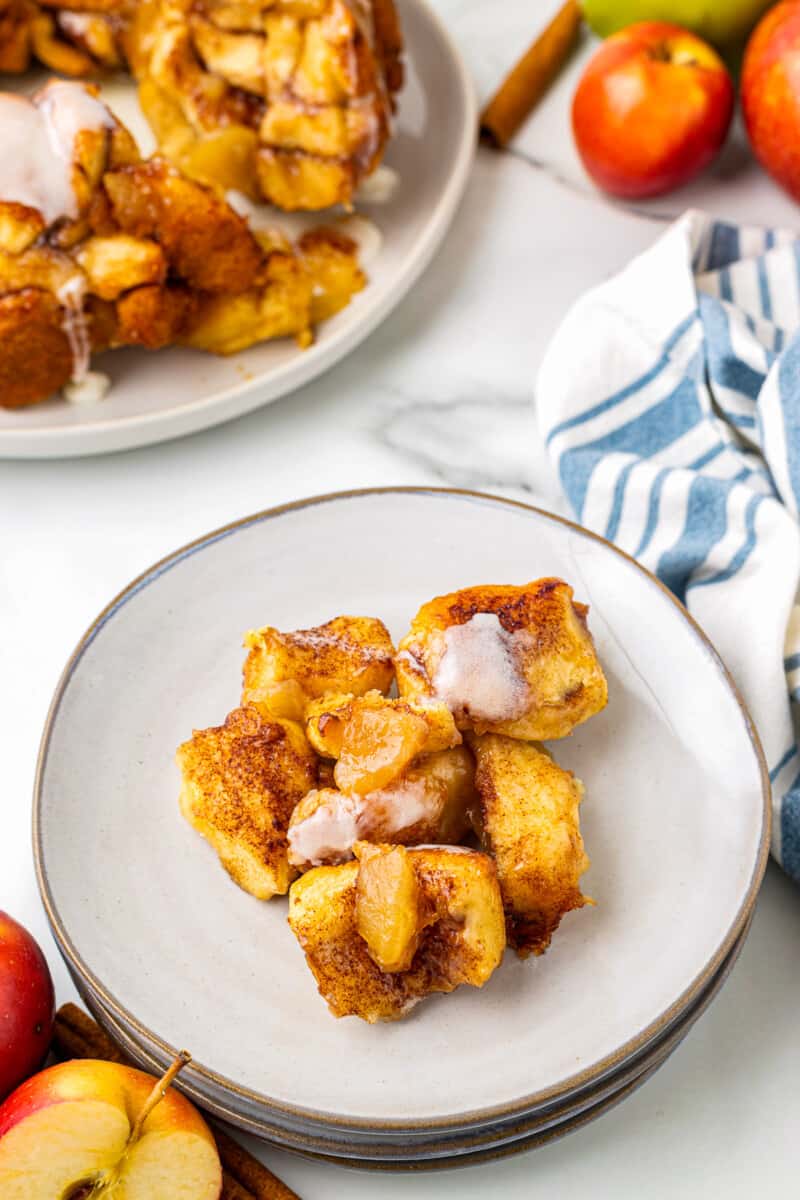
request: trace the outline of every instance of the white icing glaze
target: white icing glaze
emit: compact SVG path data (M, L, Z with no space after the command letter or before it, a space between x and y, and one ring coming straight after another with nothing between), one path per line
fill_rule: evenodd
M288 856L290 863L300 866L309 864L313 866L345 861L352 856L352 846L359 838L359 823L364 803L363 798L336 793L325 796L315 811L303 820L290 826L288 833Z
M89 372L91 347L84 304L87 286L85 277L81 274L76 274L60 287L56 295L63 309L62 326L67 337L72 355L72 370L71 383L79 385L85 380Z
M388 203L392 200L400 181L400 176L398 172L385 164L381 164L367 177L359 184L356 194L356 201L366 204L379 205Z
M62 395L66 401L79 407L92 407L102 402L111 387L111 380L106 374L94 371L87 371L80 380L73 380L62 388Z
M444 633L445 650L432 679L435 695L446 703L454 713L463 713L477 719L492 722L514 720L524 713L529 703L529 688L519 668L516 644L525 634L508 634L496 614L477 613L465 623L448 627Z
M86 36L90 31L97 18L96 14L85 12L79 12L67 10L59 10L57 17L58 25L66 34L78 38Z
M337 221L335 227L344 234L353 240L358 248L359 261L362 268L368 268L377 258L382 248L383 242L383 235L376 224L362 215L354 214Z
M409 829L423 821L432 822L438 817L441 807L441 792L435 781L425 777L399 779L383 789L370 793L365 797L368 807L366 817L370 836L378 834L386 840L399 833Z
M78 214L78 203L73 184L73 163L75 139L81 130L97 130L113 127L113 121L106 107L86 91L81 84L54 81L50 83L30 100L11 94L0 95L0 137L3 147L3 168L0 177L0 198L8 202L15 202L39 210L48 224L62 217L75 218Z
M360 839L391 842L396 836L423 822L431 823L437 820L441 812L442 795L436 781L419 777L401 779L386 788L361 796L332 792L326 795L315 811L306 818L291 826L288 832L289 861L295 865L320 865L345 861L351 857L353 844Z

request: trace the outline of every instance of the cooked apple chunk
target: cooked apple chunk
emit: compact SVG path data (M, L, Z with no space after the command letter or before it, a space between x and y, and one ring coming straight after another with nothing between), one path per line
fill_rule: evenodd
M430 702L424 705L415 705L399 699L389 699L377 692L370 692L360 698L349 695L331 695L308 706L306 730L311 744L322 757L338 759L333 773L337 785L342 791L363 794L387 787L421 753L429 754L458 745L461 740L451 713L444 703Z
M295 873L287 858L287 830L294 807L316 783L316 759L299 724L273 718L260 706L251 704L233 711L222 726L194 731L192 738L179 748L176 757L184 779L179 802L184 817L211 843L228 873L241 888L260 899L286 893Z
M344 862L351 858L356 841L385 842L406 845L425 843L458 844L469 827L469 813L475 801L473 756L462 746L423 757L385 788L364 795L346 794L331 787L322 787L309 793L295 809L288 829L289 862L301 869Z
M579 828L579 808L584 792L582 783L570 772L562 769L542 747L498 735L489 734L469 738L477 760L476 784L480 800L480 831L486 849L495 859L505 909L509 942L521 956L544 953L563 916L569 911L593 902L582 894L579 879L589 866Z
M383 971L373 959L366 941L359 932L357 914L359 861L314 869L295 881L290 890L289 923L302 947L321 994L336 1017L355 1015L369 1022L399 1019L424 997L437 992L450 992L463 983L481 988L501 962L505 944L503 908L494 865L487 855L459 847L420 847L406 852L418 882L418 910L428 922L420 934L418 947L407 970ZM365 925L372 930L381 917L372 911ZM401 890L388 889L389 900L399 900ZM400 927L397 912L384 919ZM408 929L414 918L402 920L402 928Z
M422 715L387 702L380 705L353 705L352 713L344 723L339 756L333 773L338 787L344 790L364 794L386 786L423 750L428 739L428 725Z
M560 579L542 579L521 587L489 585L465 589L433 600L420 609L395 658L399 696L418 703L435 698L448 703L459 729L500 733L521 739L542 740L565 737L578 725L602 709L607 701L607 685L586 623L588 608L574 601L572 588Z
M329 693L348 693L359 696L374 689L381 693L389 691L394 675L392 660L394 649L389 633L382 621L367 617L339 616L318 627L285 633L269 626L246 633L244 643L249 652L244 664L242 703L257 701L266 703L276 715L302 721L308 703Z
M382 972L408 971L419 945L420 938L427 921L417 876L407 850L401 846L377 846L366 843L357 843L355 849L359 864L356 886L355 915L357 931L365 942L371 958Z

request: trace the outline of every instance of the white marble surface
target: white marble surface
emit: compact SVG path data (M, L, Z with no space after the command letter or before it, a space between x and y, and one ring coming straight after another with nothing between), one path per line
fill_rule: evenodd
M258 413L183 441L101 459L0 464L0 745L3 762L0 904L33 929L49 955L61 1001L73 993L45 925L34 881L29 845L30 797L38 739L52 689L74 643L99 610L131 577L177 545L240 515L306 494L384 483L451 483L529 498L557 508L561 505L538 440L531 401L533 376L548 338L572 298L613 271L656 236L664 219L691 204L734 219L799 227L800 212L756 169L737 136L713 171L680 193L632 212L597 196L582 173L568 131L568 108L579 57L507 155L482 151L462 210L443 250L415 291L359 351L316 384ZM543 1151L453 1175L383 1176L349 1173L269 1152L269 1162L306 1198L440 1198L454 1185L466 1199L488 1194L604 1198L725 1195L730 1200L796 1188L795 1134L800 1118L800 1042L796 1018L800 981L800 895L771 867L744 954L721 996L666 1067L627 1103L589 1128ZM436 0L475 73L483 97L557 2L506 0L497 14L479 0Z

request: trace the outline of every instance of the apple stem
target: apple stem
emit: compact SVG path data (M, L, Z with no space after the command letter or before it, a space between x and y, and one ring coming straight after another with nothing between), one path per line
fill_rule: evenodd
M141 1136L144 1124L154 1109L162 1100L172 1082L186 1065L191 1062L191 1056L187 1051L182 1050L159 1081L154 1086L137 1117L127 1143L131 1145L138 1141Z

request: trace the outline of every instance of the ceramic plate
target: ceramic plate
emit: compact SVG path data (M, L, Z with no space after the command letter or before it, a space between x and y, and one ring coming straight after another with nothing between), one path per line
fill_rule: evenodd
M504 1155L541 1147L575 1130L611 1109L655 1073L676 1047L672 1046L648 1058L646 1065L626 1078L619 1086L610 1086L582 1105L574 1107L562 1120L536 1125L530 1130L524 1121L511 1130L485 1131L454 1147L450 1138L432 1148L421 1149L410 1141L400 1154L397 1147L384 1150L379 1146L371 1149L367 1155L356 1155L346 1142L337 1148L318 1148L310 1139L298 1138L288 1141L280 1137L265 1137L257 1122L246 1121L222 1106L204 1104L205 1110L217 1119L288 1151L311 1159L362 1170L416 1171L467 1165ZM157 1057L142 1051L119 1028L108 1014L87 1001L87 1005L127 1054L144 1069L158 1074Z
M407 82L400 99L396 130L384 160L399 174L399 183L388 204L359 206L382 231L382 247L368 268L370 283L345 310L320 328L315 345L302 352L290 338L266 344L227 359L175 348L155 354L134 350L119 351L96 359L99 367L114 379L109 397L93 408L77 408L57 398L19 411L0 410L0 455L8 457L46 457L100 453L147 444L190 433L240 415L308 383L358 345L399 302L430 261L448 229L464 189L474 153L477 119L472 85L459 54L440 21L422 0L398 0L407 48ZM104 94L149 152L152 141L139 111L132 83L106 86Z
M198 1078L289 1128L325 1134L343 1129L401 1140L441 1129L469 1130L532 1111L603 1077L670 1027L711 982L745 925L765 866L769 831L768 783L756 734L731 680L709 643L683 609L653 577L606 542L547 513L494 498L437 490L389 489L318 498L258 515L185 547L147 573L111 604L83 639L61 680L45 731L37 781L35 842L41 892L62 951L90 991L152 1046L192 1048ZM400 1023L378 1027L330 1018L286 924L286 902L259 903L232 885L211 850L178 815L174 748L196 727L218 723L238 700L242 630L268 622L287 629L313 625L341 611L380 615L399 638L422 601L480 581L520 583L544 575L563 575L591 608L590 622L610 683L609 707L553 749L587 784L581 824L593 864L584 884L598 906L568 915L547 955L523 963L510 954L485 988L431 999Z
M667 1032L656 1038L650 1046L626 1059L618 1069L568 1099L505 1122L494 1122L466 1133L406 1138L403 1144L355 1135L333 1135L326 1139L300 1134L293 1135L225 1103L238 1101L236 1095L215 1099L202 1088L209 1082L203 1078L181 1085L196 1102L219 1118L284 1149L307 1156L365 1169L411 1170L479 1161L488 1156L536 1148L581 1125L617 1102L657 1070L677 1048L722 987L740 954L752 918L710 983ZM74 972L73 979L91 1013L139 1065L159 1076L168 1064L158 1050L143 1044L134 1030L126 1028L119 1016L105 1009L101 1000L87 989L86 982Z

